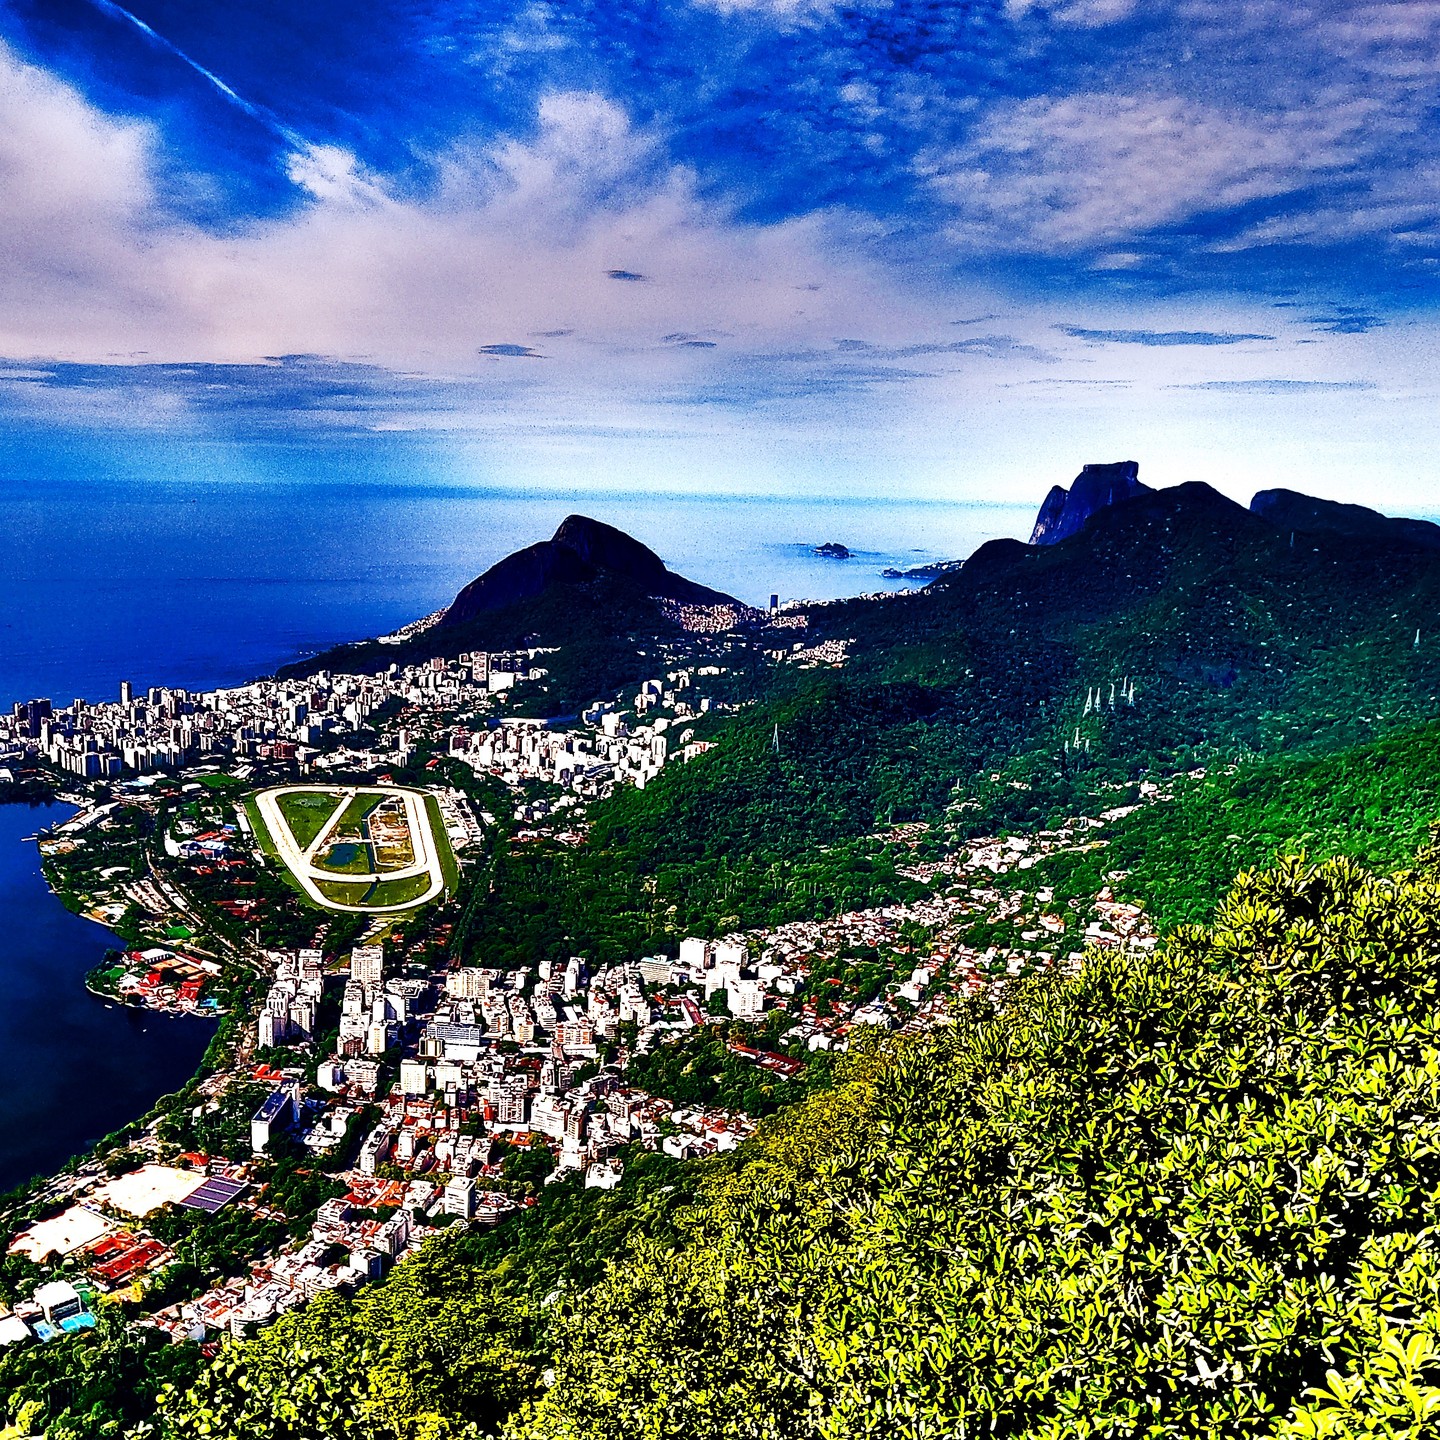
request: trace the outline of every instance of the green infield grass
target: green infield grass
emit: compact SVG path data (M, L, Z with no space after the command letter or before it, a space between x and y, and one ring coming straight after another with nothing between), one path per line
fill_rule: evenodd
M431 880L428 872L401 879L379 881L371 888L363 903L370 906L381 907L405 904L419 899L430 886Z
M352 831L359 833L363 821L386 800L391 797L380 794L361 794L353 797L343 812L337 827L337 832L344 833Z
M317 838L326 822L333 813L340 797L338 792L331 790L315 790L290 793L278 796L278 807L297 845L302 851Z
M369 882L357 883L348 883L329 881L316 881L317 887L326 898L340 904L361 906L369 902L369 894L372 888Z

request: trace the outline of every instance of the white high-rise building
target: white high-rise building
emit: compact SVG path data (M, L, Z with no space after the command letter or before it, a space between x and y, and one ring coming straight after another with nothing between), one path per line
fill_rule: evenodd
M540 1094L534 1098L531 1106L530 1125L533 1130L557 1140L563 1140L571 1108L567 1102L558 1096Z
M765 1005L765 984L759 979L736 978L729 980L726 988L729 1013L736 1018L751 1018L763 1013Z
M383 980L383 947L379 945L356 946L352 951L350 965L350 977L368 988L378 988Z
M444 1210L446 1214L456 1215L468 1220L473 1217L475 1210L475 1183L473 1179L462 1177L454 1177L446 1186L444 1194Z
M713 965L731 967L736 971L743 967L748 956L742 945L732 942L721 941L714 944L712 952Z
M582 958L577 956L569 959L564 976L563 987L563 992L566 998L570 998L576 995L580 987L584 967Z
M711 954L710 943L700 938L690 937L680 942L678 964L695 976L707 968L710 962Z
M489 972L483 968L471 966L465 966L448 974L446 980L446 991L451 997L469 999L483 999L489 994Z
M744 952L737 946L715 946L715 964L703 974L704 997L708 1001L717 990L728 989L740 980Z
M492 1082L487 1097L494 1108L494 1120L497 1125L523 1125L527 1120L528 1093L523 1077L510 1077L502 1081Z

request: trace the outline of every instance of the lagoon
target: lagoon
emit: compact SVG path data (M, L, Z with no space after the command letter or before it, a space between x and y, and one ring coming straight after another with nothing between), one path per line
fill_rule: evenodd
M0 919L5 937L0 945L0 1192L37 1173L53 1171L79 1150L144 1113L159 1096L179 1088L193 1074L214 1031L214 1023L197 1017L161 1015L103 1002L84 988L84 977L119 940L100 926L69 912L49 891L41 873L37 847L24 838L73 814L72 806L40 806L0 805Z

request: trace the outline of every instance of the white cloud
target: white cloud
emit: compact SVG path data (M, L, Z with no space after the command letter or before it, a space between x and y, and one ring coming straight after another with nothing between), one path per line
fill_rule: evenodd
M1268 245L1291 244L1322 246L1381 238L1400 246L1433 245L1440 230L1440 162L1418 165L1410 174L1396 176L1381 176L1347 196L1344 203L1319 206L1300 213L1269 218L1214 246L1219 251L1240 251Z
M1096 298L1082 312L1004 299L982 284L935 283L866 258L885 233L844 215L748 225L703 196L695 176L613 102L589 93L548 96L529 140L461 144L440 159L438 187L422 200L391 195L340 149L296 149L290 166L303 202L292 213L217 234L181 220L166 207L161 138L151 127L102 114L65 86L0 49L0 351L4 407L56 422L146 426L177 434L198 417L241 430L248 415L280 416L293 393L299 423L492 437L505 474L527 446L558 479L596 473L601 453L624 470L641 451L602 437L663 433L647 463L656 485L706 471L718 446L738 483L763 485L781 452L818 486L845 467L939 488L989 484L989 474L1033 475L1038 443L1062 476L1085 458L1189 444L1193 453L1229 463L1213 415L1251 392L1165 388L1209 383L1372 382L1346 409L1380 415L1386 372L1423 374L1429 328L1393 363L1388 335L1327 337L1254 301L1199 298L1127 309ZM1312 121L1242 115L1162 97L1079 96L1006 103L992 111L966 148L930 156L930 181L953 209L956 240L968 250L1097 250L1090 263L1123 273L1143 259L1130 238L1194 213L1297 184L1293 168L1332 166L1363 117L1351 102L1326 104ZM150 377L129 390L48 366L48 361L242 361L295 353L367 362L326 392L271 366L272 389L237 376ZM1090 328L1222 329L1280 337L1257 355L1082 344L1053 330L1057 322ZM1301 435L1289 460L1256 452L1276 476L1310 461ZM857 81L843 100L862 111L873 98ZM1428 436L1430 397L1412 403ZM1265 400L1294 406L1309 389Z
M1012 18L1019 18L1032 13L1041 13L1057 23L1085 28L1097 28L1129 18L1137 9L1140 0L1006 0L1006 13Z
M952 236L966 247L1059 252L1114 244L1207 211L1219 211L1302 187L1318 173L1354 158L1342 137L1354 118L1341 110L1311 125L1288 125L1273 116L1246 115L1167 96L1134 96L1095 93L1031 99L997 106L968 143L956 150L926 155L919 164L937 193L956 210Z
M423 201L392 199L333 146L294 153L290 176L309 198L296 212L220 235L167 214L155 181L157 136L144 126L102 115L59 83L0 49L0 253L0 355L86 360L141 354L148 360L242 360L300 351L436 372L479 371L511 385L556 384L563 375L607 381L688 373L731 352L823 339L872 317L878 340L910 338L929 320L921 299L906 299L878 267L846 256L822 218L765 226L745 225L700 199L691 173L669 161L656 137L635 129L619 106L591 94L559 94L543 100L534 139L457 148L441 160L438 191ZM542 331L549 367L508 365L480 347L525 344ZM713 352L661 344L662 336L714 330L735 336Z
M361 174L354 156L338 146L305 145L292 152L287 158L287 175L291 182L318 200L356 204L371 204L380 202L384 197L378 187Z
M46 353L45 334L114 318L137 302L136 285L154 240L154 194L148 162L154 136L145 125L101 116L73 92L37 68L18 62L0 47L0 284L0 352L12 354Z
M694 5L730 16L739 15L755 17L784 25L820 21L831 17L843 4L845 0L691 0ZM875 9L889 9L886 0L879 0L868 8Z

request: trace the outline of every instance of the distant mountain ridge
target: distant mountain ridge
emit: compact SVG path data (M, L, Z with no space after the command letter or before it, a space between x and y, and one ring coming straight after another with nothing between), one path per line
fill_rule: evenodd
M1284 529L1299 531L1321 531L1415 544L1431 549L1440 549L1440 525L1428 521L1402 517L1390 517L1364 506L1321 499L1283 488L1258 491L1250 502L1250 510Z
M1440 526L1430 521L1401 517L1390 517L1368 507L1322 499L1284 488L1271 488L1255 493L1248 511L1281 529L1309 533L1321 532L1440 550ZM1032 546L1055 545L1079 533L1101 512L1158 492L1138 479L1138 462L1087 463L1069 489L1055 484L1041 503L1029 542ZM952 561L932 568L937 575L954 566Z
M1017 539L992 539L963 561L928 566L932 578L901 611L880 600L841 601L808 609L812 636L823 638L863 637L853 670L864 670L861 654L894 655L880 667L895 675L910 665L901 653L923 635L937 673L949 673L976 643L1016 650L1033 674L1070 626L1119 623L1125 635L1106 664L1129 652L1120 672L1227 686L1239 675L1271 682L1311 663L1302 657L1321 632L1372 635L1377 596L1407 616L1396 624L1409 638L1440 609L1440 526L1283 491L1261 491L1248 509L1199 480L1157 490L1140 482L1135 461L1086 465L1069 489L1056 486L1045 499L1028 545ZM351 643L284 668L285 678L324 669L365 671L469 651L545 646L554 649L543 705L563 714L647 671L644 640L680 631L675 604L731 609L730 625L758 622L765 617L735 598L670 571L656 552L612 525L573 514L547 539L508 555L463 588L433 626L387 640ZM1303 591L1304 639L1284 618ZM1092 642L1066 643L1076 663Z

